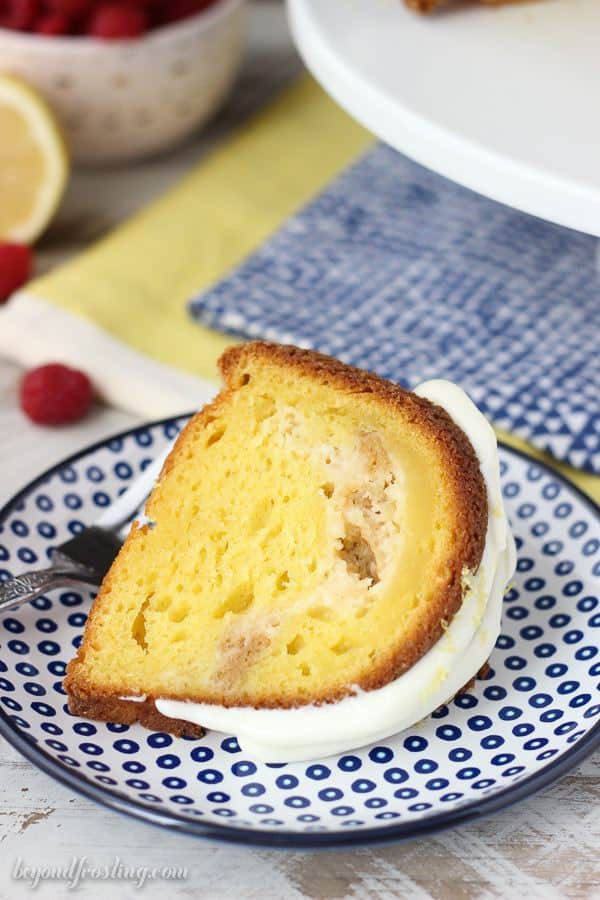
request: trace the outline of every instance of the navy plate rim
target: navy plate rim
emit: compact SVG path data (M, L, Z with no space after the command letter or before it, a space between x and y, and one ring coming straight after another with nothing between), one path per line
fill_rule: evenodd
M78 793L104 806L136 819L180 833L223 842L288 849L311 849L358 846L398 842L432 834L458 824L464 824L507 808L519 800L551 785L600 746L600 720L570 749L538 771L484 799L469 803L452 810L424 817L416 822L399 823L354 831L320 832L307 833L288 830L262 831L240 827L200 823L171 812L165 814L120 792L110 791L91 782L77 772L62 766L20 730L0 707L0 735L22 755L43 772ZM135 426L99 440L55 464L30 482L0 508L0 526L6 520L19 502L57 471L106 446L110 441L131 437L146 430L187 420L192 414L184 413ZM504 450L543 468L579 497L600 522L600 506L577 486L554 468L526 452L499 440L499 445Z

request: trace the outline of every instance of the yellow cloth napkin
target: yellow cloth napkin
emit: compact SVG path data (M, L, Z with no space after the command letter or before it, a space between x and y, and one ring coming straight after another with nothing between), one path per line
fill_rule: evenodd
M90 250L28 286L28 293L94 322L115 337L159 361L199 375L215 376L215 360L231 340L191 323L185 305L191 295L208 286L234 266L373 142L373 138L349 117L306 75L202 162L175 187Z
M202 162L178 185L89 250L26 287L0 312L0 352L28 365L56 358L87 369L107 401L151 418L197 407L213 392L217 358L232 339L196 325L186 314L187 298L218 280L373 143L374 138L345 113L306 75ZM600 500L600 479L573 470L528 447L523 441L501 434L506 441L550 463Z

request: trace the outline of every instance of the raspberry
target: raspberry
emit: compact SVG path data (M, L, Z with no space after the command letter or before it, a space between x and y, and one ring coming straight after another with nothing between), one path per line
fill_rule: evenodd
M40 0L12 0L7 4L9 10L3 17L3 21L11 28L21 30L27 30L32 27L40 7Z
M60 13L49 13L36 20L33 29L34 33L50 36L57 36L70 34L71 28L71 23L68 17Z
M216 0L174 0L170 3L165 3L165 17L167 22L175 22L192 16L200 12L207 7L213 4Z
M142 10L132 6L125 6L115 3L102 3L93 13L88 26L87 33L92 36L103 39L126 39L138 37L148 30L148 18Z
M58 363L51 363L32 369L23 376L20 388L20 404L22 409L32 421L38 424L56 425L74 422L83 417L92 402L93 394L92 384L85 373Z
M28 246L10 243L0 243L0 303L4 302L10 295L27 281L30 275L31 265L31 252Z
M45 0L45 5L51 12L65 16L70 19L80 18L86 15L91 9L93 4L93 0Z

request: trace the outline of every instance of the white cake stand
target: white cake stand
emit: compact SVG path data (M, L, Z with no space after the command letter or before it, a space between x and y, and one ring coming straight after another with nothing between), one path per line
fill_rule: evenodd
M288 0L291 27L298 47L309 69L336 101L377 136L420 163L480 193L548 220L600 237L600 0L543 0L494 8L475 5L423 18L407 10L400 0Z

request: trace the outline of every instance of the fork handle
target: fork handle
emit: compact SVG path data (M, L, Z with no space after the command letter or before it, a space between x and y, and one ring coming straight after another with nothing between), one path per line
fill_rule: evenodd
M0 583L0 612L6 609L19 607L52 589L64 586L81 585L83 573L74 566L68 569L52 566L45 569L25 573Z

